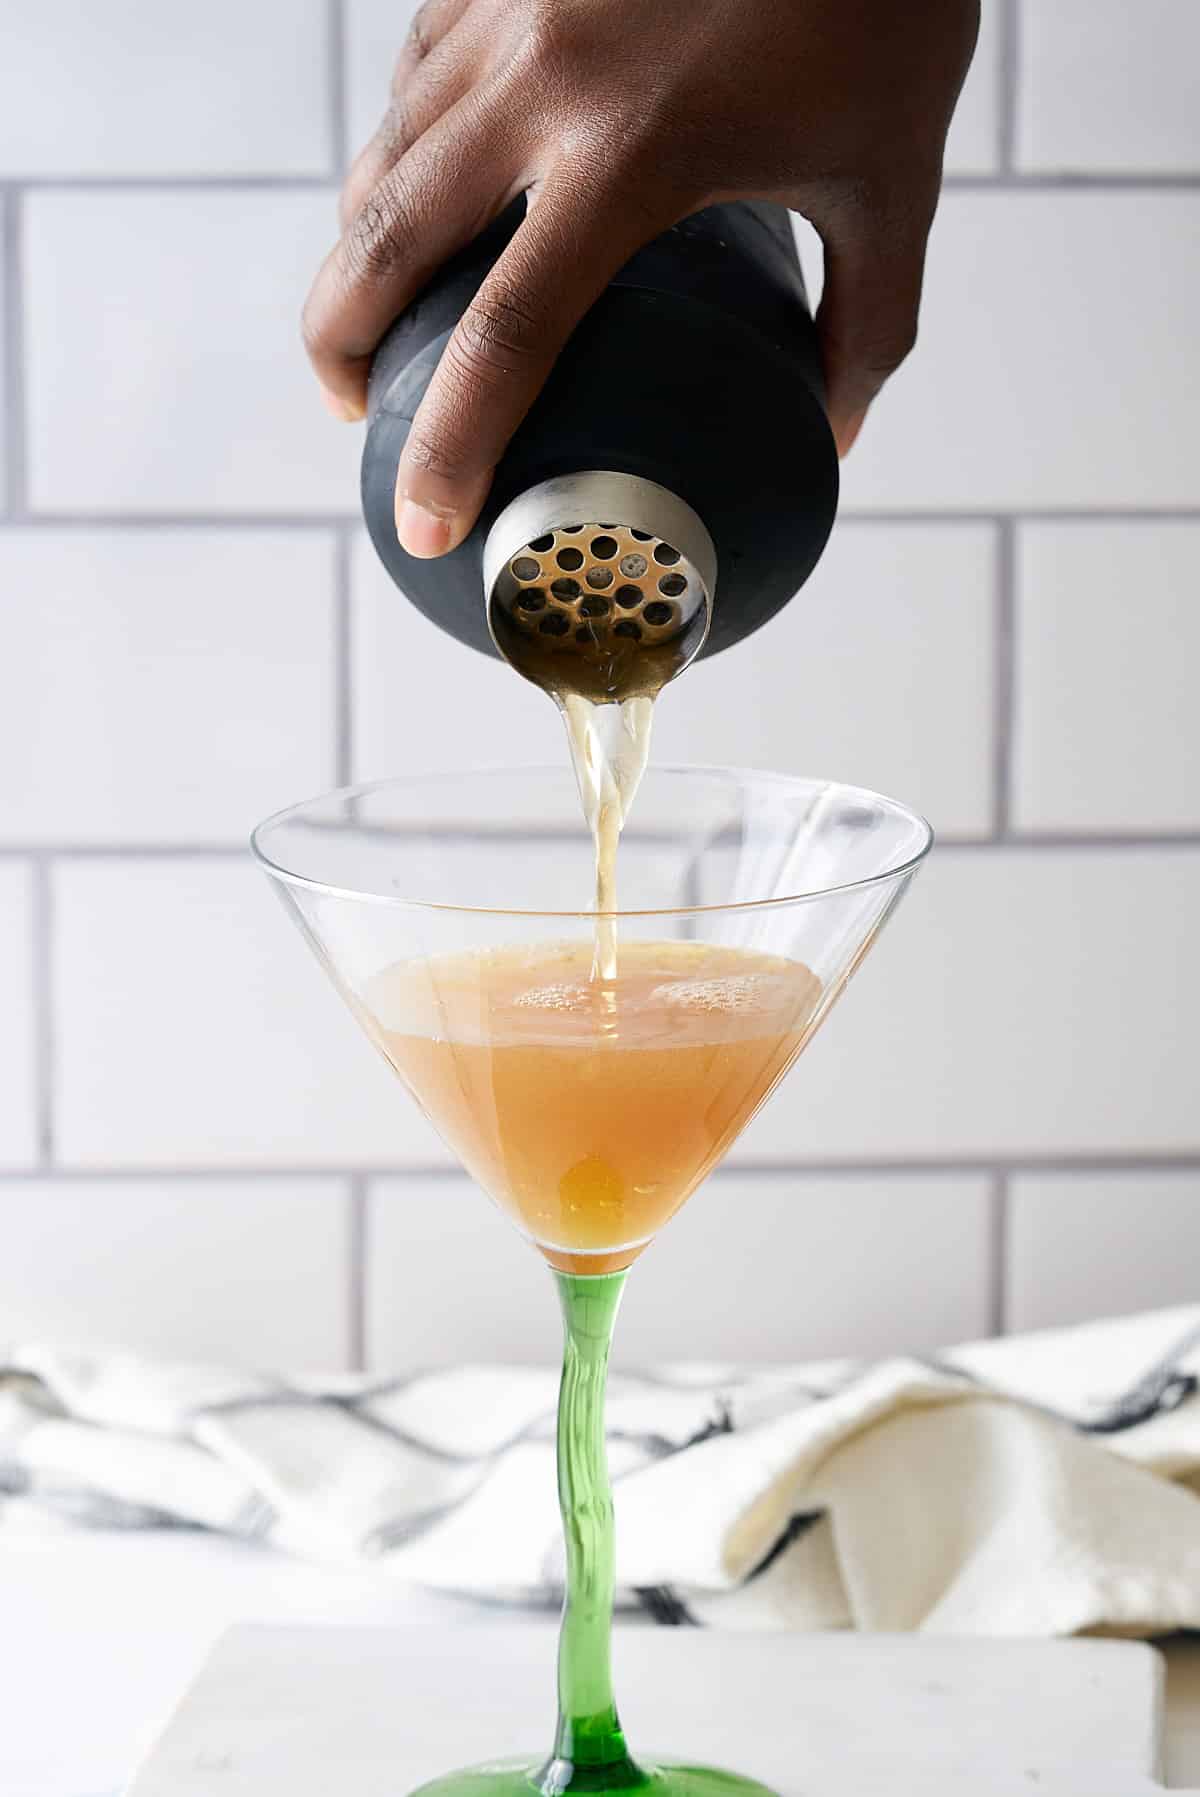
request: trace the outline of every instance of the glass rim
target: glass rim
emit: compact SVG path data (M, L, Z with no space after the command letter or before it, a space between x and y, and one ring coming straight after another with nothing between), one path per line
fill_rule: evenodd
M926 816L902 802L865 786L834 779L718 764L660 763L647 770L648 779L663 774L723 776L737 781L828 788L901 814L918 827L922 838L916 851L897 864L861 878L760 899L745 899L720 904L644 907L601 912L585 906L566 909L462 904L370 891L304 875L272 859L261 842L268 831L318 805L359 799L390 789L400 789L445 780L563 773L562 764L540 763L464 767L405 774L334 788L284 807L257 823L248 838L253 857L270 876L282 884L353 902L474 917L592 921L599 917L620 920L693 917L753 912L804 904L896 882L916 871L934 845L935 833Z

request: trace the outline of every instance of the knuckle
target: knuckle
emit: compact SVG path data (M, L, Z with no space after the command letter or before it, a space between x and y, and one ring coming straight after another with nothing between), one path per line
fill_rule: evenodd
M476 377L490 377L507 374L530 358L539 338L538 320L523 297L509 288L478 296L464 314L451 345L461 372Z
M859 361L867 374L883 379L894 373L912 352L916 345L918 332L916 319L914 315L888 328L887 332L866 342Z
M405 462L433 475L454 482L465 472L466 458L460 446L450 437L445 434L414 430L410 433L404 452Z
M560 0L531 0L528 10L528 20L524 43L527 58L537 67L543 70L557 66L563 59L572 43L572 35Z
M377 131L372 148L378 160L389 165L398 159L408 147L412 138L411 108L407 101L400 97L393 97Z
M405 54L411 59L419 62L427 58L433 43L431 28L431 8L427 3L418 8L411 21L404 46Z
M399 189L394 185L384 185L374 189L363 201L353 216L343 239L343 260L345 272L352 283L373 283L387 277L412 248L413 234L409 210Z
M888 334L883 347L883 359L890 368L897 368L915 349L918 336L918 319L914 311L897 321Z

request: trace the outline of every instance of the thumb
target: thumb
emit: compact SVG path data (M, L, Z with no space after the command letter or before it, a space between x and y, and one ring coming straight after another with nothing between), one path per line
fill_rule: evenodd
M826 220L814 219L825 249L824 287L816 319L825 375L827 410L840 455L844 456L855 441L872 400L915 345L928 230L932 218L907 218L899 225L873 214L837 212Z

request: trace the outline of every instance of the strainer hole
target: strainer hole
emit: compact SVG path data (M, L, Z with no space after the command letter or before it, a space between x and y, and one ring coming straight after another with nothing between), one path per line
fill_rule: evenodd
M528 612L535 612L541 610L546 602L545 592L539 587L530 587L521 591L517 597L516 603L519 609Z
M646 557L639 553L629 553L622 557L618 565L621 573L628 578L633 579L639 578L646 573L648 565Z
M581 567L584 559L582 552L578 549L573 547L567 547L558 551L556 558L558 565L565 570L574 571Z
M628 609L635 607L641 604L643 597L642 591L639 587L631 585L623 585L616 590L615 598L618 605Z
M582 529L582 525L577 523L566 525L561 527L561 534L578 534Z
M651 603L646 606L642 615L646 623L655 626L668 624L675 615L675 608L664 601L659 600Z
M570 578L558 577L551 584L551 592L557 599L569 601L579 598L581 589L578 582Z
M656 562L664 566L668 566L680 560L680 552L670 544L660 541L653 550L653 555Z
M566 615L560 612L552 612L541 619L538 627L540 633L546 636L561 637L567 634L570 628L570 622Z
M530 581L536 579L540 570L537 561L528 556L519 556L511 563L511 571L516 578L523 581Z
M552 533L540 536L530 542L529 548L538 553L543 553L552 548L554 539Z
M602 617L608 614L610 607L609 601L605 596L593 594L584 598L580 607L580 615L584 617Z
M687 585L686 578L680 573L671 573L661 577L658 583L659 591L668 597L677 597L685 592Z
M588 586L594 589L603 589L611 585L613 580L613 574L610 569L603 567L593 567L588 569L585 578Z
M629 534L635 539L641 541L652 541L652 533L631 528Z
M635 640L640 640L642 634L640 626L634 619L620 619L613 627L613 635L619 637Z
M591 554L597 558L603 560L613 557L617 552L618 545L615 539L610 536L601 535L592 540L590 546Z

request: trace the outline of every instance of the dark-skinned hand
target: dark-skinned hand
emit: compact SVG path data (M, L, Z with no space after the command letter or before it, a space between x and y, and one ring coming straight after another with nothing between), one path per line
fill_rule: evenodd
M976 39L979 0L558 0L425 0L398 60L388 113L346 179L341 206L342 236L319 272L304 310L305 342L329 405L343 419L362 418L369 361L383 334L444 261L524 192L527 215L457 327L416 417L399 471L395 510L400 541L415 556L437 556L460 543L479 513L496 464L576 324L632 252L683 217L711 203L747 198L776 200L809 218L824 243L825 280L818 318L831 422L842 454L852 445L872 400L915 341L926 242L937 202L946 132Z

